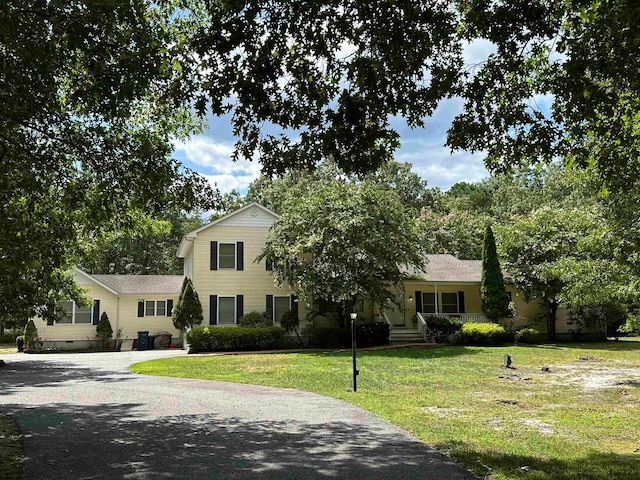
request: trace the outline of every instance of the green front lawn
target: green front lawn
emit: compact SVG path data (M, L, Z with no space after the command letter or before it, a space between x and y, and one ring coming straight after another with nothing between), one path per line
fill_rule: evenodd
M23 448L22 439L14 422L6 415L0 413L0 479L7 480L19 480L22 475Z
M0 343L0 354L4 354L17 353L17 348L15 343Z
M351 360L349 352L187 357L158 360L136 364L132 368L136 373L195 378L295 388L320 393L356 404L390 421L451 456L479 475L493 475L495 479L570 480L640 479L640 342L627 342L489 348L473 347L451 347L371 351L358 354L358 393L351 392ZM502 368L505 353L512 355L514 369Z

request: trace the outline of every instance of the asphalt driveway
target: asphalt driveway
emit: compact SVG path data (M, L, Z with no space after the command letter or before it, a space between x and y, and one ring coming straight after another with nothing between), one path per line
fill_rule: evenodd
M217 382L136 375L127 371L130 364L148 359L185 354L180 351L159 351L79 354L28 355L24 354L0 356L7 364L0 369L0 410L15 416L24 436L26 461L23 479L206 479L433 479L472 480L471 474L402 430L348 403L314 394L292 390Z

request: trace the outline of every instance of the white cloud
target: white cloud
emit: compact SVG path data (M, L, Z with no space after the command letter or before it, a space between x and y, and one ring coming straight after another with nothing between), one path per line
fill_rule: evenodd
M482 153L473 154L463 151L450 153L449 149L437 143L431 143L415 139L408 142L410 148L402 148L395 157L399 162L408 162L413 165L412 170L428 182L428 186L436 186L446 190L459 181L476 182L488 177L489 173L484 166Z
M218 189L223 194L230 192L234 189L243 193L245 192L250 184L256 177L252 175L233 175L229 174L211 175L202 174L205 177L213 187Z
M258 161L240 160L236 162L232 161L233 145L229 143L219 142L209 136L197 136L184 143L180 142L175 145L176 152L182 152L186 159L198 166L197 170L224 194L234 189L245 192L251 182L259 176L261 167Z

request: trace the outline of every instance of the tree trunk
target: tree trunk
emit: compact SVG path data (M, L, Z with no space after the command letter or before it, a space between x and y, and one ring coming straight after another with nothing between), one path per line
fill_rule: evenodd
M554 300L548 300L548 309L547 322L548 338L551 342L556 340L556 319L558 306L558 302Z

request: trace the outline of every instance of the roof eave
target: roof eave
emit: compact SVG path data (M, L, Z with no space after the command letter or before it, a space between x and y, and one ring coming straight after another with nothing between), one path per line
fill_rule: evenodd
M120 293L111 287L97 279L91 275L87 273L76 267L74 267L74 271L79 274L84 276L112 293L116 295L119 295Z

